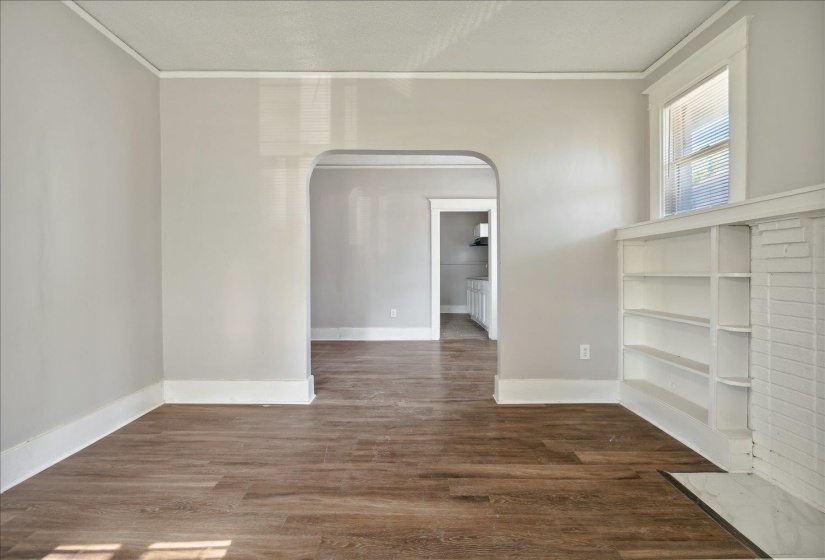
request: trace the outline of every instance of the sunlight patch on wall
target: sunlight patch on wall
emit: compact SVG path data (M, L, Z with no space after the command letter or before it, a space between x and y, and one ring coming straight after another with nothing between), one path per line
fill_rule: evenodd
M331 78L310 77L298 80L276 81L261 80L259 90L259 153L263 156L309 156L313 157L329 148L331 139L332 95Z
M349 84L344 87L344 141L347 146L355 146L357 141L357 111L358 91L357 86Z
M469 35L504 9L511 1L478 2L468 2L464 4L468 9L462 16L460 20L453 22L445 33L428 41L426 45L419 48L403 65L403 71L416 71L454 45Z

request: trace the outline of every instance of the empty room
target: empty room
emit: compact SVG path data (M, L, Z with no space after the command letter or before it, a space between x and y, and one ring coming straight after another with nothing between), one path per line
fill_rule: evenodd
M389 1L0 0L0 556L4 559L157 560L221 558L314 559L656 559L825 558L825 0Z

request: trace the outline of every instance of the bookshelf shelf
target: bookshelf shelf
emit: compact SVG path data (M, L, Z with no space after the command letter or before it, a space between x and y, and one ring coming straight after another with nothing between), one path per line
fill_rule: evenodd
M750 312L750 226L717 226L654 238L625 238L619 242L622 366L622 385L631 388L633 405L641 414L659 411L670 432L687 440L696 439L696 430L705 430L700 436L718 455L713 459L724 467L739 471L749 471L752 463L747 422L747 407L751 381L749 377Z

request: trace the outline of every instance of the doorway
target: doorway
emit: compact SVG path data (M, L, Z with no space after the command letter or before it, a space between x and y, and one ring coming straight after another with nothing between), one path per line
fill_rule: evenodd
M450 394L471 383L478 398L487 400L492 392L497 368L497 326L495 298L484 299L483 309L493 332L474 339L469 337L442 343L440 335L440 287L433 288L432 265L432 208L445 215L453 211L475 212L462 243L477 256L484 255L489 262L471 258L481 268L464 276L492 276L491 289L497 288L497 208L498 178L494 167L475 155L462 154L333 153L318 158L309 179L310 235L310 361L317 394L322 404L326 399L363 400L401 399ZM488 224L487 246L470 247L477 223ZM444 363L443 375L434 377L426 364ZM465 280L464 317L470 320ZM461 373L451 372L448 365L462 363ZM454 387L454 373L463 381ZM431 315L435 297L436 323ZM434 229L438 240L441 224Z
M311 340L366 340L419 341L440 339L438 315L433 330L432 301L436 298L435 310L440 314L440 285L433 289L431 260L433 256L431 214L434 204L437 212L458 211L483 213L485 223L493 222L492 247L473 247L474 254L492 257L491 274L495 276L495 247L497 179L494 168L474 156L441 155L335 154L319 159L310 178L309 190L310 216ZM485 313L477 316L479 324L490 324L496 337L495 298L485 298L477 307ZM468 225L465 242L468 251L473 238L473 227ZM483 268L465 276L488 275ZM440 224L434 235L440 236ZM496 289L494 279L489 289Z
M497 341L498 331L498 277L497 200L490 198L472 199L431 199L431 340L440 340L444 338L477 338L485 333L487 338ZM467 250L461 249L461 237L455 237L456 228L466 227Z

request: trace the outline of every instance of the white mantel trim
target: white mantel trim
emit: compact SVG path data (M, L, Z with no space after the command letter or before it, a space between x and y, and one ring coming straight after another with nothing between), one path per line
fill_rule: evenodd
M640 239L701 229L717 225L739 224L791 215L825 211L825 184L822 184L751 199L735 203L706 208L617 228L616 240Z

